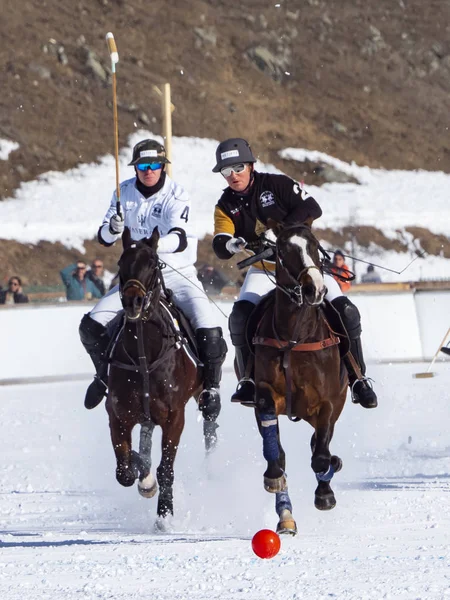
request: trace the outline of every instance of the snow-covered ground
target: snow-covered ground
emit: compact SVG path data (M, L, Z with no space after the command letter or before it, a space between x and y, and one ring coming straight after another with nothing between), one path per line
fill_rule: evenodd
M281 552L268 562L252 554L250 539L261 527L276 528L274 498L263 490L261 445L251 410L227 402L235 378L228 369L223 382L224 407L220 420L220 444L215 454L205 458L202 446L201 425L193 401L188 405L186 425L176 463L175 514L171 533L154 534L156 500L141 499L135 488L121 488L114 478L115 465L104 408L88 412L81 406L86 382L0 387L0 419L2 426L2 458L0 470L0 599L9 600L143 599L162 600L309 599L442 599L450 596L450 435L447 428L450 373L447 365L439 365L436 378L417 380L411 374L426 367L415 365L371 366L380 400L379 408L370 412L348 402L336 427L332 450L343 458L344 468L333 480L338 506L326 514L313 508L314 477L309 465L309 425L282 421L282 438L286 451L290 491L299 531L297 538L283 538ZM154 466L159 458L159 432L154 447Z
M10 153L19 148L19 144L15 142L9 141L11 140L0 139L0 160L7 160L10 154Z
M289 148L280 154L293 160L322 160L355 177L361 184L327 184L321 187L312 186L308 188L323 208L323 216L317 223L318 227L340 228L346 225L372 225L382 230L388 236L397 238L400 229L404 238L411 241L411 236L403 231L404 227L418 225L428 228L434 233L442 233L448 236L450 231L450 205L448 201L450 175L440 172L412 171L385 171L350 165L327 155L312 151ZM23 242L36 243L40 240L58 241L84 252L83 241L94 237L109 204L115 185L115 171L113 155L102 156L99 164L86 164L66 172L48 172L35 181L22 184L15 197L0 203L0 239L13 239ZM217 141L208 139L174 137L173 142L173 156L174 178L187 188L193 200L193 213L199 237L213 232L213 211L224 184L223 177L212 173ZM450 260L439 257L417 260L402 276L382 271L383 281L401 281L425 278L450 278ZM384 252L375 246L368 252L359 249L358 256L381 264L400 272L410 261L413 255ZM120 178L124 179L133 176L133 168L126 166L130 159L132 146L139 140L154 135L147 131L139 131L132 135L120 154ZM279 173L274 166L257 163L257 169ZM356 269L358 276L366 271L366 266L358 264Z

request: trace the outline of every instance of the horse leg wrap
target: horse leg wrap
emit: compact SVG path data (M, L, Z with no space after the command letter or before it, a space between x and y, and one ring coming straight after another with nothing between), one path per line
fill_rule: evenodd
M333 478L335 471L331 463L327 471L319 472L321 473L316 473L316 478L318 482L329 482Z
M266 461L276 461L279 457L279 450L277 430L278 421L275 414L260 414L259 416L261 427L261 433L263 440L263 455Z
M281 515L282 511L287 510L292 513L292 506L289 495L287 489L276 493L276 511L279 516Z

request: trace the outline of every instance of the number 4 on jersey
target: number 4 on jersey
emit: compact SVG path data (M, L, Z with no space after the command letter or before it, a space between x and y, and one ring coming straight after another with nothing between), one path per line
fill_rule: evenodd
M180 219L181 219L185 220L186 224L188 222L189 212L189 207L186 206L183 211L180 217Z

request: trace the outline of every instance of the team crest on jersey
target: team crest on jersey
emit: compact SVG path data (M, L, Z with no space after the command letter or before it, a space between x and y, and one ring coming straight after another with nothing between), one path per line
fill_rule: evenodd
M139 215L138 218L139 225L142 227L144 227L146 222L146 218L145 215Z
M160 205L155 205L153 208L151 215L156 218L161 218L162 210L162 206Z
M270 191L264 191L260 196L261 207L264 208L271 205L275 204L275 199L274 194Z

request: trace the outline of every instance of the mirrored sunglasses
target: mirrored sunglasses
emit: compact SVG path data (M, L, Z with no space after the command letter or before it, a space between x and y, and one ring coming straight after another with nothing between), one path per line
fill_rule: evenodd
M242 173L245 169L247 164L241 163L238 164L229 166L230 167L225 167L221 169L221 174L225 177L230 177L233 171L236 174Z
M140 164L137 164L136 166L138 170L144 172L150 169L152 171L158 170L162 168L162 163L144 163Z

